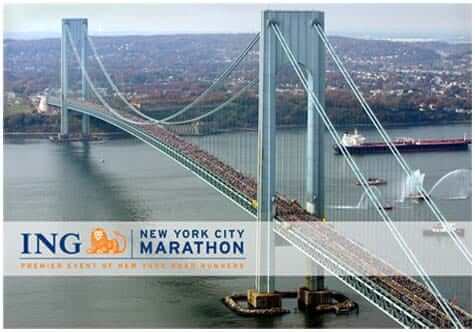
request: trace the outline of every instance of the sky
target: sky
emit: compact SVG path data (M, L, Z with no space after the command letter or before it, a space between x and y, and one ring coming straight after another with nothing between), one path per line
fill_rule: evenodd
M89 19L89 30L92 35L196 33L225 33L258 32L260 24L260 11L264 9L323 10L325 14L326 29L331 34L375 38L412 38L453 39L460 38L471 39L471 4L314 4L293 5L287 4L276 5L254 4L129 4L65 4L51 3L49 4L11 4L5 6L4 29L6 37L28 38L58 36L60 31L60 19L70 17L84 17Z

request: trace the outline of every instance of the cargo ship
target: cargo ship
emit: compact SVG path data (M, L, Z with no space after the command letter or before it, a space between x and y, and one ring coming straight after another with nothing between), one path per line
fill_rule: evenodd
M471 138L463 137L464 138L446 139L425 139L403 138L399 138L392 141L400 152L423 152L446 151L456 151L467 150L472 141ZM366 142L366 138L363 136L355 129L354 133L344 133L341 139L341 144L345 146L351 154L381 153L390 152L389 147L383 142ZM334 149L337 154L341 154L341 150L335 144Z

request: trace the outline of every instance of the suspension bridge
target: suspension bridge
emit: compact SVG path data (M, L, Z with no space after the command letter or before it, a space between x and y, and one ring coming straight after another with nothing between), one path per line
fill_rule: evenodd
M396 225L398 220L430 220L448 226L446 217L420 183L415 187L423 203L417 212L403 208L399 214L388 211L383 196L368 183L369 171L366 159L355 158L341 142L341 135L328 115L324 104L326 55L333 61L335 70L342 75L371 124L392 154L378 170L380 174L396 182L405 179L414 172L399 152L351 77L324 30L324 13L315 11L263 11L261 30L213 82L189 104L159 119L144 113L130 102L113 81L93 40L88 34L88 19L63 19L61 46L61 88L59 96L48 95L48 105L60 108L61 122L60 140L70 135L68 118L72 112L82 116L81 132L84 137L90 136L90 117L96 118L129 133L190 171L256 219L258 232L255 292L258 296L275 295L275 235L281 237L304 254L313 263L312 272L323 268L402 326L410 328L471 328L471 314L445 298L420 262ZM359 218L363 220L382 221L416 272L414 276L403 275L398 269L364 248L361 244L344 236L331 226L332 221ZM284 65L307 97L305 135L296 138L282 132L276 109L279 73ZM345 215L330 207L343 203L343 192L356 191L341 179L357 179L362 196L368 200L370 208ZM471 266L471 251L455 232L448 227L450 239L467 264ZM310 294L324 288L323 276L309 273L305 290ZM229 90L222 102L207 107L203 106L216 89ZM107 88L99 89L92 74L93 65ZM329 158L328 143L336 146L342 156ZM305 148L288 152L291 144L301 144ZM230 85L225 85L236 71L240 76ZM242 73L258 72L258 77L242 77ZM122 106L112 106L111 95L118 99ZM258 54L258 68L249 59ZM235 110L239 100L244 109ZM385 195L398 194L388 189ZM258 105L250 105L255 96ZM221 149L224 139L228 148Z

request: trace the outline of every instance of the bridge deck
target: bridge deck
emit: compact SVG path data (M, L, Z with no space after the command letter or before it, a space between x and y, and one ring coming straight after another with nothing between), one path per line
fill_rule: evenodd
M286 238L295 238L291 243L303 250L309 250L308 246L337 261L349 271L353 271L359 277L353 278L346 276L341 278L351 286L364 284L369 287L379 290L383 297L387 297L393 305L407 308L414 319L410 324L415 327L451 327L450 322L433 295L419 282L413 278L403 275L387 264L367 251L358 244L344 237L329 225L321 222L314 216L310 214L295 201L291 201L280 195L276 202L276 218L280 226L279 234ZM216 182L223 183L226 188L231 188L230 192L223 193L248 211L255 215L255 204L257 189L257 184L255 179L248 177L201 149L196 145L188 142L161 126L150 124L139 125L126 123L112 114L103 107L87 102L70 100L68 106L72 110L85 113L91 115L118 126L144 141L148 142L145 135L158 141L166 147L166 154L174 153L174 159L187 167L186 161L197 165L213 176L214 180L204 179L217 188ZM466 327L471 327L471 315L459 307L451 303L453 309ZM59 107L59 101L55 98L49 98L48 104ZM134 121L144 121L140 118L127 113L127 118ZM309 223L294 223L306 220Z

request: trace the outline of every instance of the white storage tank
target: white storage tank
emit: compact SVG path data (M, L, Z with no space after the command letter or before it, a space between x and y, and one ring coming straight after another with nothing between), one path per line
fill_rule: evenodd
M40 96L40 99L38 107L38 112L40 113L44 113L48 112L48 109L47 96Z

